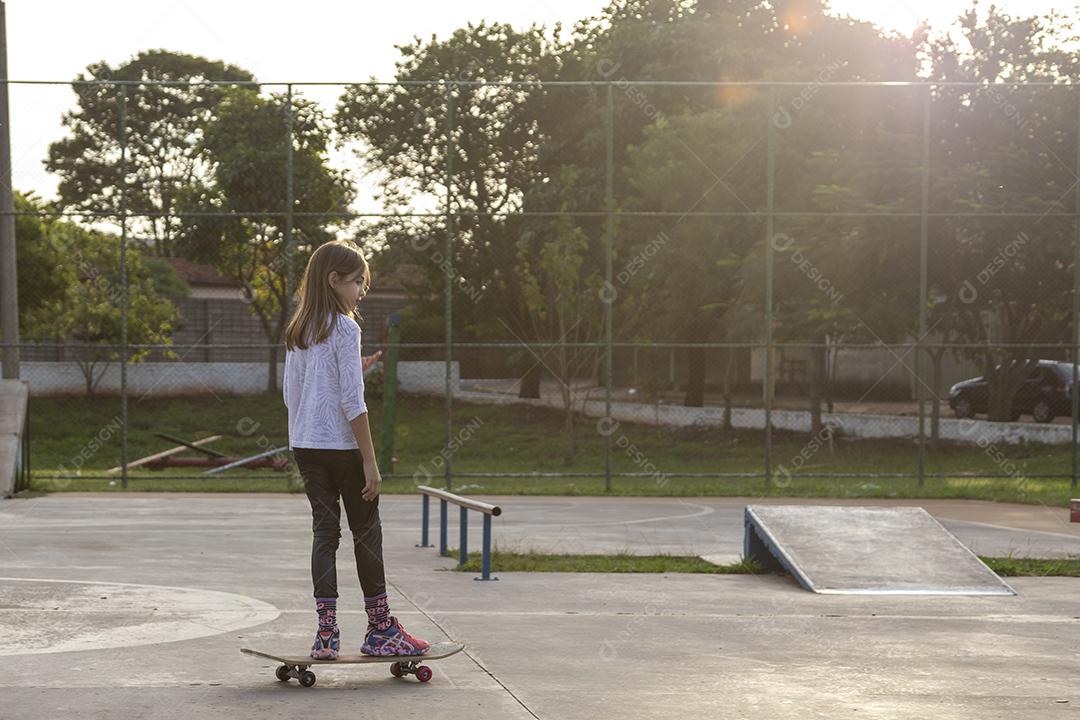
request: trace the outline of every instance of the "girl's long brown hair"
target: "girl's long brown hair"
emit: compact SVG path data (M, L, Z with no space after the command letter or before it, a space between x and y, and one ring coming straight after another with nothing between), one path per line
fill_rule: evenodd
M319 246L312 254L305 269L298 291L299 301L285 332L285 343L288 350L306 349L308 345L321 343L329 334L334 311L339 312L353 318L353 308L344 308L329 283L329 274L335 270L344 279L362 268L365 293L370 284L370 269L359 247L351 240L334 240Z

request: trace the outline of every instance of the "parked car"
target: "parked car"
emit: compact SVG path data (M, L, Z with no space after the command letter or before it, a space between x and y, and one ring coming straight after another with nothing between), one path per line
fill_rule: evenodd
M1071 391L1073 367L1071 363L1048 360L1039 360L1037 365L1030 369L1027 376L1017 391L1012 404L1012 420L1016 420L1025 414L1031 415L1035 421L1042 423L1051 422L1056 416L1071 415ZM988 409L989 382L981 376L956 383L949 389L948 402L957 418L970 418L979 413L986 413Z

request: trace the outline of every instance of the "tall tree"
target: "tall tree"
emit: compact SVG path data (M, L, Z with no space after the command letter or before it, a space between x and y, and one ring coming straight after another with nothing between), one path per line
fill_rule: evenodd
M212 265L239 284L252 312L259 320L271 349L268 355L268 392L276 389L278 346L289 317L286 288L295 290L313 248L333 239L336 229L346 222L345 213L355 191L344 173L330 168L327 156L331 135L330 123L315 103L295 95L291 98L292 133L286 120L290 111L289 99L284 93L263 97L250 88L234 88L226 94L212 123L206 127L199 147L213 168L208 183L191 186L178 201L183 225L179 244L185 255ZM291 243L286 243L288 147L293 143L292 158L294 212Z
M421 221L387 223L386 239L399 244L384 256L418 263L428 273L430 294L418 299L429 317L445 317L442 289L452 259L455 335L462 340L476 337L530 340L528 312L513 269L521 229L504 216L522 209L525 194L544 179L536 160L544 142L537 118L547 90L532 85L494 86L492 82L526 83L557 76L558 46L546 30L536 26L519 31L506 24L482 23L458 29L447 40L417 38L401 47L395 79L406 83L437 80L442 83L383 86L357 85L348 87L339 102L335 121L344 137L358 144L358 154L367 166L382 177L382 199L388 210L408 208L442 211L449 192L454 214L450 229L442 216ZM453 257L445 259L443 240L447 231L454 235ZM533 364L528 353L522 353L523 362Z
M564 464L571 465L574 461L577 447L576 418L587 403L603 355L596 348L580 345L601 341L603 326L603 282L596 265L589 263L591 239L571 215L561 214L550 220L548 230L540 241L539 253L535 251L537 243L528 229L522 233L515 272L520 281L529 319L533 324L529 337L550 338L555 347L541 350L535 364L545 366L556 380L564 414ZM567 166L556 181L564 198L576 192L577 178L574 168ZM578 385L582 377L587 380L583 393Z
M18 274L19 324L21 338L25 341L38 341L58 337L57 319L63 310L68 291L77 281L73 265L66 258L67 248L57 241L60 234L57 229L65 224L63 220L49 214L51 207L34 195L15 192L14 198L17 215L15 232Z
M236 66L196 56L159 50L140 52L133 59L115 68L103 61L89 65L72 86L78 98L78 108L64 114L62 122L69 135L51 144L44 166L60 176L59 203L65 210L119 213L121 134L119 113L121 85L109 83L159 82L168 84L125 84L126 101L123 134L127 149L127 210L132 215L129 226L133 235L151 240L150 253L166 257L175 255L174 239L182 221L174 214L178 197L207 170L199 139L226 92L226 87L199 83L210 81L252 82L253 74Z
M1068 342L1070 313L1066 299L1073 289L1073 219L1060 215L1072 211L1077 140L1075 99L1064 95L1064 87L942 87L935 92L933 108L932 212L956 214L932 226L931 290L949 299L946 306L964 343L962 354L980 365L989 383L989 416L997 420L1013 419L1012 398L1045 345ZM992 5L983 15L975 5L960 17L958 35L945 35L926 43L931 80L985 84L1003 82L1079 82L1080 74L1073 57L1062 48L1071 35L1073 19L1058 15L1012 17ZM971 213L991 213L998 217L969 217Z
M86 229L69 221L50 222L46 229L49 244L62 251L72 274L71 283L65 288L49 327L49 336L62 341L73 340L76 344L70 349L84 377L87 395L93 395L106 371L114 361L126 361L120 350L123 289L120 268L120 243L118 237ZM127 295L127 343L134 345L170 345L173 326L180 313L170 300L183 296L189 290L168 267L151 268L149 263L156 259L146 257L137 248L128 246L126 261ZM129 351L126 362L133 363L146 359L153 351L144 348ZM178 356L166 349L162 355L172 360Z
M826 15L824 3L680 2L626 0L610 5L606 21L583 25L581 36L593 59L582 62L616 83L616 192L622 208L674 213L659 223L623 223L617 243L620 264L631 263L656 242L659 229L672 240L620 294L620 331L638 332L637 338L694 342L715 339L759 340L745 335L746 322L726 315L737 306L759 317L753 330L760 331L762 279L735 270L745 259L759 273L763 239L760 221L736 217L697 217L695 212L754 213L765 207L765 91L737 86L698 87L624 84L623 80L804 80L810 93L780 97L784 123L779 136L777 195L786 210L826 210L846 203L839 167L867 176L866 164L885 160L868 156L873 144L907 128L872 129L886 113L873 101L820 91L820 83L830 80L913 79L916 65L913 42L882 38L872 26ZM790 316L783 318L790 340L823 343L825 336L837 337L840 308L819 294L789 282ZM826 253L836 260L857 241L867 248L878 237L849 227L844 249L830 247L838 229L815 221L787 227L802 249L824 263ZM703 404L706 355L701 349L685 353L688 380L684 404ZM878 183L873 190L853 180L844 210L859 202L888 205L888 190ZM819 424L825 360L819 352L811 382L811 408ZM643 336L638 317L651 321Z

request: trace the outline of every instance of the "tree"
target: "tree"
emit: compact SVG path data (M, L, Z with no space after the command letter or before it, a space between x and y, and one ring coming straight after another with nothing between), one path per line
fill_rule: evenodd
M630 259L620 262L619 291L626 296L621 309L622 332L643 338L688 343L706 343L726 335L725 317L741 294L737 266L760 237L755 231L758 222L744 217L714 217L690 215L697 212L743 212L743 198L761 197L763 151L757 137L763 115L760 103L747 105L729 105L708 111L673 116L646 129L642 144L630 148L627 174L634 189L630 207L672 213L655 223L636 223L638 229L649 228L645 233L628 230L634 244L626 243ZM704 347L686 349L688 378L683 405L703 406L707 357ZM726 170L737 166L738 170L722 189L716 178Z
M384 86L349 86L339 102L335 120L344 138L359 144L358 153L369 169L382 176L382 199L388 211L420 207L442 209L448 191L453 205L452 227L441 217L418 221L384 223L387 241L399 243L383 257L418 263L429 275L428 287L442 289L449 260L453 260L454 334L460 339L478 336L529 341L527 312L513 268L523 228L498 215L522 210L525 194L545 179L537 160L545 140L537 121L547 90L529 85L495 86L491 82L525 82L556 77L558 46L543 29L535 26L519 31L506 24L481 24L458 29L446 41L417 39L401 47L395 79L402 82L439 81L443 83ZM446 317L442 293L437 290L418 300L430 318ZM446 232L454 234L453 258L442 257ZM524 364L534 365L530 353L520 353ZM453 132L449 132L449 104L453 105ZM447 188L447 172L452 166L452 175Z
M539 350L540 356L535 362L548 368L558 383L563 407L566 444L564 450L564 464L572 465L576 453L576 435L575 418L578 413L575 403L580 396L582 407L587 402L590 388L579 394L573 385L583 376L592 382L600 365L601 352L593 347L578 347L580 343L599 342L603 328L603 278L586 261L589 255L590 239L569 215L561 215L549 221L550 232L542 238L539 257L532 252L533 244L527 234L518 241L518 255L515 273L519 280L528 314L534 325L529 337L544 338L555 345L553 354L547 348ZM569 195L576 190L576 175L573 168L565 168L558 181L563 192Z
M78 279L69 289L53 326L56 339L77 341L73 350L85 380L87 395L92 395L111 362L124 359L117 347L121 339L121 308L123 304L123 292L120 274L120 239L63 222L52 224L53 241L63 248L69 263L73 263ZM138 248L128 247L126 262L127 286L127 343L132 344L171 344L171 333L178 311L160 287L155 285L154 274L147 267ZM128 362L138 362L150 355L151 349L129 350ZM165 285L175 292L177 280L174 275ZM175 359L179 356L165 350L165 357Z
M178 201L183 222L179 245L187 256L212 264L239 284L271 347L268 357L268 392L276 389L278 347L289 313L286 288L295 289L313 249L334 238L334 229L343 224L354 191L345 174L327 165L330 130L328 121L314 102L293 95L292 120L294 211L291 246L285 236L287 201L287 151L290 136L286 121L289 99L284 93L263 97L251 89L237 88L228 92L219 107L216 119L205 129L200 149L213 168L208 183L192 185ZM287 278L291 254L292 276Z
M49 211L48 205L32 194L24 194L16 192L14 198L17 215L15 219L16 259L18 269L19 333L22 341L37 341L55 336L57 319L63 313L68 291L77 281L73 266L66 256L64 246L57 242L57 229L63 222L45 214Z
M882 38L871 25L828 16L820 2L768 6L757 2L674 2L627 0L608 7L608 21L591 24L583 32L599 66L613 79L702 80L774 79L807 81L813 94L801 97L796 114L787 95L779 99L790 111L779 134L777 196L784 210L821 210L896 206L883 164L898 159L876 151L874 141L889 141L907 129L900 120L875 131L875 123L902 102L875 106L819 91L812 83L832 79L912 79L916 65L913 42ZM619 100L623 111L616 113L617 157L616 185L627 209L675 212L661 232L674 241L642 270L635 285L620 292L621 318L649 318L653 328L637 336L677 333L676 340L698 343L714 337L756 341L762 315L762 239L760 221L737 217L699 218L694 212L743 213L762 212L765 192L765 92L734 86L707 88L646 86ZM777 321L784 324L788 340L818 343L810 386L814 428L820 424L820 403L827 383L824 343L857 325L854 314L828 299L782 265ZM880 263L873 250L883 227L840 227L817 220L783 225L800 251L840 265L855 248L869 261ZM618 253L630 263L658 236L656 225L637 221L620 233ZM684 404L701 405L703 401L706 354L700 349L686 353L688 381ZM739 336L755 306L758 319L754 337ZM904 178L904 191L917 175L912 169ZM875 184L862 184L872 173L876 166ZM851 272L851 281L861 283L862 276ZM898 231L885 246L896 246ZM743 314L727 316L736 307Z
M121 134L119 122L121 85L109 82L163 82L168 84L123 85L126 94L124 132L127 157L127 209L131 216L129 227L136 236L152 238L151 254L167 257L175 255L174 239L182 221L173 214L180 195L207 170L199 139L227 91L226 87L198 83L209 81L253 82L254 76L242 68L197 56L158 50L139 52L133 59L115 68L103 61L89 65L72 86L78 98L78 109L65 113L61 122L70 134L50 145L45 167L60 176L59 204L64 210L119 213Z
M958 333L967 345L960 353L978 363L989 383L989 416L997 421L1013 419L1012 398L1046 344L1068 342L1069 310L1063 299L1073 291L1073 220L1057 216L1071 211L1074 168L1061 158L1075 157L1077 142L1075 102L1065 102L1055 87L938 87L932 108L934 149L932 211L939 213L994 213L999 217L972 218L955 215L933 226L931 277L932 293L949 298ZM960 36L943 36L927 42L931 80L985 84L1000 82L1078 82L1080 75L1071 55L1061 49L1072 28L1073 19L1056 15L1013 18L994 6L981 18L975 5L959 18Z

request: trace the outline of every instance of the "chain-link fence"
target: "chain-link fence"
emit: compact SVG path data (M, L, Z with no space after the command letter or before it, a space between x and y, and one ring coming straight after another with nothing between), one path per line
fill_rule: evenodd
M334 237L352 237L368 250L375 281L359 309L366 353L385 348L390 315L402 315L393 459L383 476L443 483L558 480L560 493L633 481L653 492L745 477L779 487L823 477L866 485L887 478L935 481L1077 482L1076 334L1080 278L1080 96L1069 85L833 82L631 82L613 71L602 82L439 82L333 84L111 81L12 84L13 101L45 103L64 113L65 130L44 159L15 156L15 188L56 184L58 202L22 195L17 200L22 375L31 387L35 473L60 482L154 477L193 478L232 459L263 456L232 476L280 479L288 431L279 387L285 350L279 341L312 248ZM380 369L368 377L369 406L380 414Z

